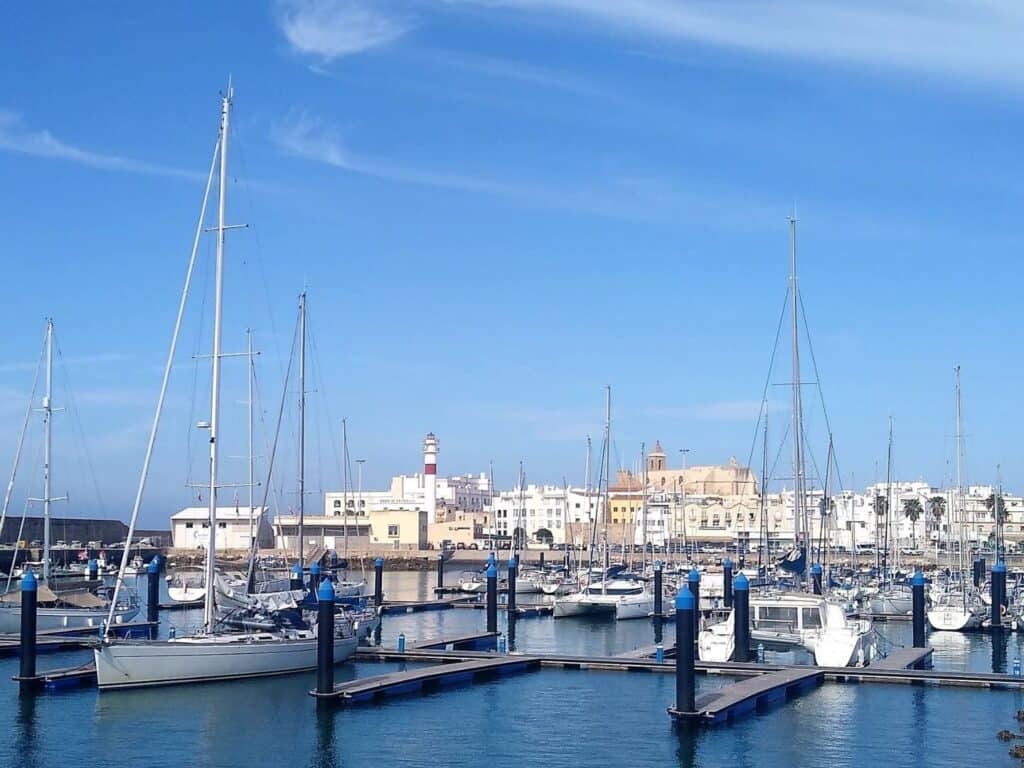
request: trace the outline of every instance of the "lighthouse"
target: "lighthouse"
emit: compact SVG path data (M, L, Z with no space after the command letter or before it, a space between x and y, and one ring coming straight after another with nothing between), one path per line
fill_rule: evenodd
M430 525L435 522L437 494L437 457L440 443L434 434L429 432L423 442L424 470L424 504L427 514L427 521Z

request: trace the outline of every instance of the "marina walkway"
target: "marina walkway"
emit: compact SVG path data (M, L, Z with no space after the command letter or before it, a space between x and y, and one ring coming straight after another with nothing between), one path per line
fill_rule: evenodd
M457 651L462 650L483 651L496 650L500 632L479 632L470 634L424 640L411 643L408 647L412 649L437 649Z
M872 662L871 667L877 669L914 669L929 666L932 654L932 648L901 647L894 650L883 659Z
M783 702L790 698L820 685L825 676L820 668L812 667L806 668L791 667L740 681L697 698L694 712L687 712L669 708L670 715L678 719L700 721L709 724L721 724L766 707Z
M337 685L331 693L323 694L311 691L311 695L322 700L332 700L342 704L370 703L383 698L435 690L439 687L470 683L497 675L515 674L537 669L540 665L536 658L521 656L492 656L447 664L437 664L429 667L360 679Z
M393 614L414 613L418 612L449 609L458 604L476 600L476 596L468 595L422 601L387 601L381 607L380 611L381 615Z

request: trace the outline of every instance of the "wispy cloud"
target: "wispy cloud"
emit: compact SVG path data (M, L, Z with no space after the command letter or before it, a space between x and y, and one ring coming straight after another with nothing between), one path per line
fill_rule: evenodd
M386 3L375 0L282 0L279 4L279 23L281 31L293 49L300 54L317 58L323 64L339 58L388 44L400 38L410 30L413 24L407 17L389 9Z
M746 192L739 195L727 190L716 191L710 180L694 180L686 187L672 180L641 171L624 171L570 183L561 178L508 179L437 171L370 157L349 151L339 129L304 112L297 111L272 125L271 139L286 153L345 171L396 183L454 191L494 195L534 207L577 212L611 218L634 220L675 220L684 215L698 216L705 225L717 221L733 226L762 226L777 219L779 212Z
M435 63L472 73L496 79L500 79L588 96L606 98L611 94L600 85L576 74L540 66L523 61L451 51L437 51L426 54L426 58Z
M402 183L464 191L509 194L517 192L514 187L485 179L406 166L354 154L347 149L339 130L304 112L296 112L273 126L271 136L280 148L291 155L319 162L354 173Z
M616 33L647 36L658 39L691 41L767 53L899 68L954 78L967 78L1019 85L1024 79L1024 5L1017 0L857 0L776 0L613 0L448 0L452 2L559 15L592 23Z
M67 357L63 357L63 363L72 368L83 368L122 362L131 359L130 356L120 353L97 353L93 354ZM10 373L35 370L39 361L12 361L5 363L0 363L0 373Z
M732 400L677 406L654 406L643 409L642 413L650 418L713 422L748 422L753 425L757 420L762 408L762 400ZM782 410L782 404L769 400L768 407L770 412Z
M118 156L100 153L80 148L59 139L48 130L29 128L19 113L6 109L0 109L0 150L14 153L61 160L99 169L173 177L193 180L205 178L200 174L177 168L143 162Z

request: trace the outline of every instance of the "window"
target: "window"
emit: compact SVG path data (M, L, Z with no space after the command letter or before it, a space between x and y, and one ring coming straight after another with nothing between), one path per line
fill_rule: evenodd
M341 508L341 501L339 500L334 500L333 503L333 508L337 509Z
M226 529L226 522L218 522L217 525L218 529Z
M388 537L399 537L399 525L395 524L388 524Z
M195 523L191 522L186 522L185 524L185 528L188 529L193 529Z

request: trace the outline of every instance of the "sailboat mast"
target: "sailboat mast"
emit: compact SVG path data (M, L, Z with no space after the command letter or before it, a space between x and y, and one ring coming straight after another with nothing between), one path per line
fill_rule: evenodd
M348 467L349 459L347 439L347 419L343 418L341 423L342 427L342 459L343 491L344 537L344 553L347 562L349 542L349 517L347 491L348 483Z
M248 495L249 517L249 534L250 548L255 550L254 519L254 429L253 419L254 399L254 376L252 330L247 328L248 389Z
M306 339L306 294L304 290L299 296L300 326L299 359L299 397L298 472L299 513L298 530L298 561L301 568L305 568L304 555L304 517L305 483L304 473L305 453L305 365Z
M884 538L882 551L883 561L882 581L885 585L890 566L891 524L894 513L893 505L891 476L892 458L893 420L890 415L889 422L889 430L887 451L886 484L886 494Z
M42 410L44 414L44 464L43 468L44 478L43 499L44 527L43 582L49 584L51 567L50 560L51 536L52 438L52 375L53 353L53 320L48 318L46 337L46 357L45 390Z
M799 350L799 299L797 269L796 217L789 217L790 241L791 324L792 406L792 432L794 495L794 541L798 551L803 545L804 501L804 489L802 439L802 411ZM798 574L798 579L802 581L802 574Z
M648 511L647 500L648 478L648 472L645 443L641 443L641 460L643 463L643 472L642 505L641 516L643 529L642 534L642 553L641 566L642 570L646 568L646 560L648 533L647 526L647 519Z
M960 367L956 366L954 370L955 374L956 452L955 461L957 493L957 517L959 525L958 568L960 574L962 594L965 608L967 599L967 588L965 574L964 550L965 546L964 496L962 475L963 449L960 376Z
M604 563L604 575L602 579L602 593L607 594L607 574L610 563L609 559L610 555L607 532L608 524L609 501L610 452L611 448L611 388L609 384L606 389L605 445L604 449L603 476L604 490L603 503L604 551L603 555Z
M762 567L767 565L767 557L770 551L767 512L768 463L768 403L766 398L763 402L764 416L762 443L762 479L760 505L760 525L761 543L758 554L758 577L763 582L763 577L767 570L762 571Z
M206 632L213 632L215 624L214 584L217 522L216 518L217 500L217 476L219 453L219 428L221 385L223 293L226 196L229 120L233 92L230 83L222 100L220 135L220 160L217 237L215 269L215 292L212 357L210 437L209 480L209 538L207 550L206 577L206 590L204 602L204 624Z

